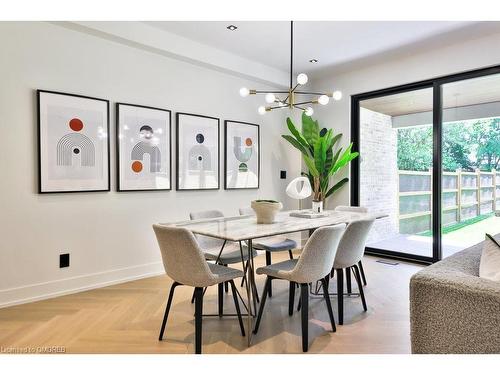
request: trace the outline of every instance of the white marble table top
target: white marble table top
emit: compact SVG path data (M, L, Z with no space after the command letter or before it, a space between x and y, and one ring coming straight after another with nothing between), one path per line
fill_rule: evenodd
M387 216L382 214L350 212L346 211L326 211L328 216L312 219L289 216L292 211L283 211L277 214L276 222L271 224L257 224L255 216L249 215L211 219L206 219L186 221L161 225L169 225L186 228L196 234L232 241L240 241L308 230L331 225L339 224L366 218L381 218Z

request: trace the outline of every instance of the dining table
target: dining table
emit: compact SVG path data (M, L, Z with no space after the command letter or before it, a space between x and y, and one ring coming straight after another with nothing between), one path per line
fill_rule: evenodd
M253 257L249 257L247 266L244 261L243 250L244 246L248 246L248 254L252 254L254 240L261 238L306 231L310 234L317 228L339 224L348 224L352 221L369 218L379 219L388 216L384 214L355 212L351 211L324 211L324 216L311 218L292 216L300 211L293 210L291 211L282 211L277 214L274 222L269 224L259 224L255 215L248 215L184 221L180 222L164 224L188 229L194 234L206 236L223 240L223 244L221 248L221 254L227 242L235 242L239 244L246 285L247 309L247 344L251 347L252 333L252 322L255 315L256 307L255 269Z

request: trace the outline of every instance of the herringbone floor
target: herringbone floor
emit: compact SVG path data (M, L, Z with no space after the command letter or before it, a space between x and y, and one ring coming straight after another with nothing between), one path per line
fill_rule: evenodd
M63 346L68 353L192 353L194 338L193 306L190 302L192 288L178 287L163 341L159 342L157 337L171 280L165 276L159 276L0 310L0 346L4 348L18 348L52 346ZM408 353L410 349L409 338L408 285L410 276L419 270L420 266L402 263L396 266L377 263L375 258L365 256L364 265L369 285L365 289L369 312L363 312L359 298L346 298L344 325L338 327L336 333L329 332L329 322L324 299L311 299L309 329L310 353ZM301 353L300 315L296 313L290 318L287 313L288 282L274 281L273 286L274 296L268 300L259 332L253 339L253 345L248 349L245 339L240 334L236 317L208 317L203 319L203 353ZM217 308L217 287L212 287L206 293L204 303L204 313L215 313ZM227 294L224 301L226 311L235 312L231 296ZM258 287L261 294L264 280L258 276ZM337 321L336 297L332 297L334 312ZM256 265L261 265L264 257L259 256ZM279 261L280 256L275 256L272 261Z

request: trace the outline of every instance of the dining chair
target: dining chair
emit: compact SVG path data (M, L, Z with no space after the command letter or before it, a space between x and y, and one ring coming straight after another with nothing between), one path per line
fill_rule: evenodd
M241 316L240 308L234 279L244 276L242 271L236 269L207 262L193 234L185 228L178 228L159 225L152 225L160 248L164 268L167 274L174 282L171 287L161 326L159 340L162 341L176 286L184 285L194 287L195 293L195 354L201 354L201 345L203 302L203 289L213 285L221 285L225 282L229 282L231 289L242 336L245 336L245 330Z
M344 269L346 274L346 279L352 271L356 280L364 311L367 311L367 306L364 294L362 282L358 265L363 255L366 242L370 230L376 218L365 219L352 221L348 224L340 241L333 265L333 269L337 277L337 296L338 304L339 324L343 325L343 300L344 292L343 285ZM350 289L347 293L351 293Z
M258 331L267 296L267 292L271 284L271 280L278 279L289 281L289 315L293 314L295 288L296 283L300 285L300 295L302 307L301 312L302 340L302 348L304 352L308 352L308 316L309 284L320 279L323 286L323 295L326 303L333 333L336 329L330 298L328 294L327 283L329 276L336 254L339 243L345 228L345 224L338 224L340 225L322 227L316 230L311 236L304 247L299 259L292 259L273 264L263 267L257 269L257 274L262 274L267 276L260 306L254 330L256 334Z
M245 268L250 264L248 254L248 246L242 245L240 249L240 243L230 242L226 242L223 240L196 234L195 236L205 256L205 259L209 261L214 261L221 265L226 266L233 264L242 263L242 253L243 255L243 262L246 262L247 266ZM192 212L189 215L191 220L197 220L223 218L224 214L218 210L208 210L204 211ZM219 294L218 298L219 316L223 316L223 288L228 293L228 284L226 283L223 285L219 286ZM255 296L258 302L259 298L254 282L251 281L250 283L254 291ZM254 248L252 251L252 258L258 255ZM193 293L191 301L192 304L195 298ZM246 280L245 276L242 282ZM223 245L225 249L221 249Z
M235 278L243 277L243 271L207 262L193 234L185 228L170 227L159 225L152 225L160 248L165 273L174 281L171 287L158 339L162 340L173 298L175 287L182 285L195 287L195 354L201 354L202 342L202 317L204 288L215 285L222 285L225 281L230 284L242 336L246 336L239 306L237 292L234 282Z
M340 205L335 208L335 211L346 211L362 213L368 213L368 208L360 206L350 206ZM364 270L361 259L358 264L358 265L364 286L368 285L367 284L366 278ZM348 291L350 294L351 288L351 283L350 272L348 278L346 275L346 282Z
M273 236L271 237L266 237L256 240L253 244L253 248L265 251L266 259L266 265L270 265L272 262L272 252L279 252L288 251L289 257L291 259L293 259L293 254L292 250L297 248L297 243L293 240L283 236ZM239 208L240 215L254 215L255 213L251 207L246 207L242 208ZM272 295L272 285L269 286L268 293L269 297L273 296Z

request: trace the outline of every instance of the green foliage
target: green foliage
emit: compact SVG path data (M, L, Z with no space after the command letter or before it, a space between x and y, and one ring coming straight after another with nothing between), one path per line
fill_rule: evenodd
M348 178L343 178L330 188L330 178L346 166L360 154L357 152L352 152L352 143L343 151L341 147L334 152L335 147L342 135L340 133L334 136L332 128L328 130L324 129L320 131L318 121L302 113L302 131L297 130L290 118L287 118L287 125L289 130L292 135L281 135L284 139L301 152L305 163L308 168L309 172L303 174L309 178L314 191L314 200L321 201L330 196L348 182Z
M500 118L492 118L469 121L451 122L443 124L443 150L442 157L443 171L454 171L459 168L466 171L472 171L478 168L485 171L500 168ZM397 140L398 144L397 151L399 170L408 170L425 171L432 167L432 149L433 139L431 126L403 128L398 129Z

